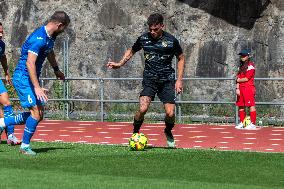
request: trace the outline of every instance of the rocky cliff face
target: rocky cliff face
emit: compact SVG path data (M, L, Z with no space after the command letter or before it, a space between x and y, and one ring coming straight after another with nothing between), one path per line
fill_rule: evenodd
M5 40L8 47L7 56L12 60L17 60L19 55L19 49L28 34L45 22L48 17L56 10L64 10L70 15L72 22L66 33L57 40L56 51L58 55L59 62L62 62L62 42L69 37L70 53L69 76L74 77L141 77L143 68L143 56L142 52L137 53L133 59L122 69L113 71L106 69L105 64L110 59L118 62L126 49L132 46L137 37L147 30L146 19L152 12L161 12L165 18L166 30L173 34L180 40L186 56L186 77L233 77L237 69L238 59L237 53L242 48L252 48L253 58L256 63L256 77L284 77L284 2L280 0L155 0L41 0L0 0L0 21L4 24L6 33ZM184 98L204 100L218 100L225 99L233 102L233 82L194 82L186 83L186 91L191 97L185 94ZM140 82L107 82L106 95L112 99L126 98L126 94L130 93L127 98L136 99L140 89ZM283 92L283 82L257 82L257 101L284 101ZM98 82L72 82L72 89L73 97L90 98L97 98ZM44 76L51 76L51 71L43 71Z

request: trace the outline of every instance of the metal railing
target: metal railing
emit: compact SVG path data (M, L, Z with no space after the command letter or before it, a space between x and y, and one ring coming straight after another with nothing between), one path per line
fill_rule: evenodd
M139 99L135 100L122 99L118 100L114 99L106 99L105 96L105 84L104 86L105 81L129 81L142 80L142 78L84 78L80 78L70 77L65 79L63 82L64 87L63 88L63 93L64 98L56 99L49 99L49 101L74 102L96 102L100 103L100 121L104 122L104 113L105 115L104 107L104 103L139 103ZM74 98L70 97L69 85L69 81L74 81L74 80L78 81L83 80L98 81L100 82L99 87L99 95L97 99ZM175 113L178 121L181 121L182 113L180 105L183 104L228 104L233 105L236 103L233 101L208 101L200 100L196 101L188 100L182 100L179 95L176 102L177 107ZM188 81L199 80L203 81L208 80L229 80L234 81L234 78L184 78L184 81ZM279 106L284 105L284 102L256 102L256 105L275 105ZM284 81L284 78L255 78L255 80L264 81ZM69 119L69 109L70 111L69 103L66 103L64 115ZM39 78L42 85L44 81L57 80L56 78ZM238 110L235 106L235 122L238 123ZM160 101L153 101L153 103L160 103ZM10 99L13 100L19 100L17 99Z

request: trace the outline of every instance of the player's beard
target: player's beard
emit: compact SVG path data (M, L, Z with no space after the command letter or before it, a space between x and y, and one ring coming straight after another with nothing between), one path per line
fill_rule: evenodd
M64 32L62 31L55 31L52 36L55 37L56 37L60 34Z

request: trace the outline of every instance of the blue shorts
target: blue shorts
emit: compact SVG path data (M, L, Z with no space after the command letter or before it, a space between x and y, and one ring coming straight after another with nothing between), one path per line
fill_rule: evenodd
M7 94L7 90L2 80L0 80L0 94L5 93L6 92Z
M37 99L36 96L33 85L30 79L29 80L29 76L24 75L20 73L16 73L15 71L13 78L13 84L16 91L20 100L20 103L23 108L29 108L33 107L37 105L39 106L43 106L45 103Z

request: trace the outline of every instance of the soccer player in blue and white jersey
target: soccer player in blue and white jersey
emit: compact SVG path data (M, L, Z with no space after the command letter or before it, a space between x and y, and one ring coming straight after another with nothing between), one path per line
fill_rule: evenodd
M0 61L4 71L5 75L5 79L7 83L8 84L12 84L7 64L7 59L5 53L5 44L3 40L2 40L4 33L3 26L1 22L0 25ZM4 85L4 84L1 79L0 82L0 105L1 103L4 107L3 106L4 111L4 115L5 117L12 116L14 115L10 100L8 95L7 90ZM10 145L18 145L22 143L15 137L14 132L14 125L10 125L6 127L7 139L7 144ZM1 133L2 133L0 129L0 143L1 141Z
M64 11L56 11L50 18L47 24L42 26L34 31L26 40L23 45L19 62L15 69L13 77L13 83L19 97L22 108L27 108L31 111L19 114L13 117L7 117L0 119L0 130L11 124L26 124L20 150L21 153L29 155L36 155L36 152L33 151L30 146L30 141L35 131L38 124L43 118L44 105L47 101L48 97L46 93L46 89L42 88L39 83L39 79L43 63L47 58L54 70L54 72L57 78L64 80L65 78L64 74L59 70L53 49L54 43L57 35L63 32L70 22L69 16Z

